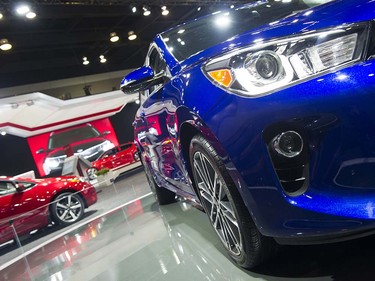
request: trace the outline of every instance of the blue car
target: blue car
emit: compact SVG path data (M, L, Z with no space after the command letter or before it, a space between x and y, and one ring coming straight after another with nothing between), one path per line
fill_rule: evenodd
M179 26L157 35L150 47L144 66L127 75L122 81L121 88L125 93L140 92L141 104L134 122L135 138L150 185L161 204L173 203L176 194L194 201L202 206L216 232L230 256L240 267L251 268L261 263L274 254L279 244L312 244L342 241L375 233L375 24L375 2L362 0L340 1L277 0L271 1L260 1L238 8L215 13Z

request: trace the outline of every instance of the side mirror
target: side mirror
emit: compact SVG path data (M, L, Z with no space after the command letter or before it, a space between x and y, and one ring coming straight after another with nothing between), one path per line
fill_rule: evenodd
M46 151L42 148L38 150L37 149L36 154L41 154L45 152Z
M156 77L151 67L147 66L143 66L126 75L121 82L120 89L126 94L135 93L133 92L141 91L149 87L154 85L163 83L165 81L165 77L164 72L160 72Z

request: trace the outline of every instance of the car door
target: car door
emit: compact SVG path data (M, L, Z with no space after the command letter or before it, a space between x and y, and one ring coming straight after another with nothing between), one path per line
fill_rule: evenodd
M112 152L110 158L112 163L112 167L114 168L118 167L122 165L122 158L120 153L120 148L119 146L114 148L113 147Z
M44 196L39 196L33 188L34 184L29 182L7 181L0 181L0 239L3 243L7 240L13 239L13 234L11 226L14 227L18 235L22 235L32 230L48 224L48 205ZM22 190L15 188L17 184L22 185Z
M160 175L163 184L172 185L187 192L191 193L192 191L185 178L181 168L181 164L177 159L176 154L177 148L177 129L175 128L177 120L175 116L176 108L168 101L164 101L165 84L152 87L153 92L141 107L147 127L145 134L147 137L147 149L149 153L152 167L155 172ZM168 81L170 75L166 64L156 47L150 49L149 56L146 62L153 70L155 76L162 74L166 77L165 81Z
M120 165L127 165L133 162L133 157L132 150L130 149L132 145L131 143L125 143L127 144L120 145L120 149L119 153L118 153L120 157L119 162L120 160Z
M117 156L116 156L118 149L119 148L115 147L105 152L102 157L102 165L100 165L106 168L111 169L112 169L116 167L116 165L117 159L116 161Z
M163 84L158 84L152 86L141 93L141 97L145 97L145 98L136 115L135 126L135 136L145 153L146 160L151 166L155 175L157 176L157 181L163 181L166 174L168 177L168 166L166 166L164 161L165 155L163 151L163 144L168 134L165 123L166 118L166 114L163 107L162 94ZM162 59L156 47L152 45L146 58L146 64L152 68L155 75L166 75L167 70L165 62Z

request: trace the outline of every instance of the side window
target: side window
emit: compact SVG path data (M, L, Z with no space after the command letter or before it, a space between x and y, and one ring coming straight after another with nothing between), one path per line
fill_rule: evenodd
M150 53L148 59L148 65L153 69L154 73L154 75L157 75L167 71L167 66L165 62L156 48L153 48ZM160 85L155 85L144 91L140 94L140 102L142 105L147 98L147 97L153 93L155 89L156 89L161 85L159 84Z
M117 147L113 148L105 153L107 154L105 155L110 156L115 155L117 152L117 148L115 148Z
M153 49L153 50L150 55L149 60L149 64L150 66L153 70L155 75L161 73L161 72L166 70L166 65L164 61L161 57L159 53L156 49Z
M6 182L0 181L0 196L5 195L12 194L10 193L15 193L16 191L16 190L15 186L11 183L10 182Z
M130 148L132 144L126 144L122 146L121 145L121 150L125 150Z

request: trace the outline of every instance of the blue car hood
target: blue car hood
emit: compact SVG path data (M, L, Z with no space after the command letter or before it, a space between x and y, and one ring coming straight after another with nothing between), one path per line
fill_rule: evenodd
M261 41L266 41L278 38L296 35L321 29L325 29L347 24L372 20L375 14L375 1L359 0L349 1L337 0L309 9L297 12L264 25L253 28L226 41L218 44L193 55L189 58L179 64L173 65L172 73L176 73L195 64L220 55L226 52L240 48L247 47ZM156 41L161 41L160 36ZM274 13L278 13L277 8Z

